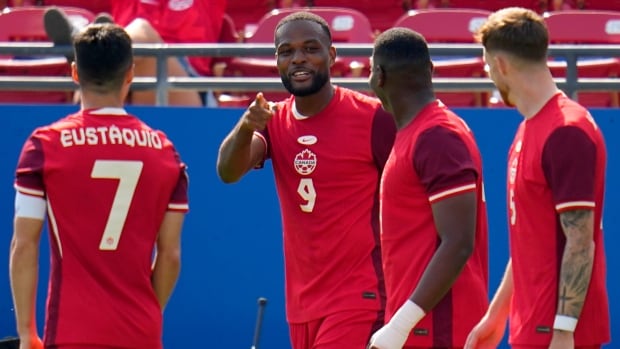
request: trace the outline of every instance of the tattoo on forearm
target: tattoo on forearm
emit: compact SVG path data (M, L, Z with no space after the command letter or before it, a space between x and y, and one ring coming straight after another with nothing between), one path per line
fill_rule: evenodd
M585 219L586 217L591 215L593 211L587 210L575 210L571 211L565 212L560 215L562 226L565 230L571 228L583 229L589 220Z
M593 212L590 210L576 210L563 213L560 215L563 231L572 242L565 247L561 269L559 297L558 302L558 311L562 314L575 317L579 317L584 303L591 276L593 257L592 243L593 217Z

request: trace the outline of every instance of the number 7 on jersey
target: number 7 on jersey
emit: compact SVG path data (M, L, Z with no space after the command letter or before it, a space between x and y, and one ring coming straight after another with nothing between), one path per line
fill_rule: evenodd
M91 173L91 178L100 179L119 179L118 186L113 201L105 228L99 246L99 250L116 250L118 245L123 228L129 209L143 166L143 162L137 161L101 160L96 160Z

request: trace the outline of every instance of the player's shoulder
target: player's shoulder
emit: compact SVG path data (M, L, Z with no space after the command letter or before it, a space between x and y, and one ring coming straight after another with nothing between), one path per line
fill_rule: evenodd
M65 129L71 128L79 126L82 122L81 118L81 114L79 113L73 113L65 116L48 124L42 125L37 127L33 130L32 135L37 136L43 136L48 135L59 132L60 130Z
M342 87L336 86L336 93L341 96L341 100L350 102L352 107L356 107L366 109L370 111L373 111L381 107L381 102L375 97L370 96L361 92Z
M558 124L557 127L568 126L577 127L583 129L587 132L592 131L597 131L598 127L594 119L589 111L586 107L571 99L565 96L563 96L560 103L559 114L561 120Z

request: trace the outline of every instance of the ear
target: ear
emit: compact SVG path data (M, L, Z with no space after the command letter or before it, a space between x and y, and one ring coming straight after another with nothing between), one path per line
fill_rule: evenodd
M510 65L509 58L506 56L502 54L498 54L493 57L493 59L497 67L497 69L501 74L502 75L507 75L510 69Z
M330 46L329 49L330 62L330 66L331 68L334 64L336 59L337 54L336 49L334 46Z
M125 79L125 83L130 85L133 80L135 72L135 64L132 64L131 68L126 72Z
M71 64L71 75L72 79L75 83L79 85L79 78L78 74L77 65L75 61L74 60Z
M386 82L386 74L384 68L380 65L376 65L374 68L373 74L376 76L377 86L382 88L385 86Z

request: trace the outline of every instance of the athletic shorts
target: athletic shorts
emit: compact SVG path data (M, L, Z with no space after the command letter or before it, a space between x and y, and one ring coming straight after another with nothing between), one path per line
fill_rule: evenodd
M353 310L338 312L316 320L304 323L290 323L289 327L292 349L340 349L344 348L357 349L365 349L369 342L371 335L381 327L383 323L383 314L376 311L364 310Z

